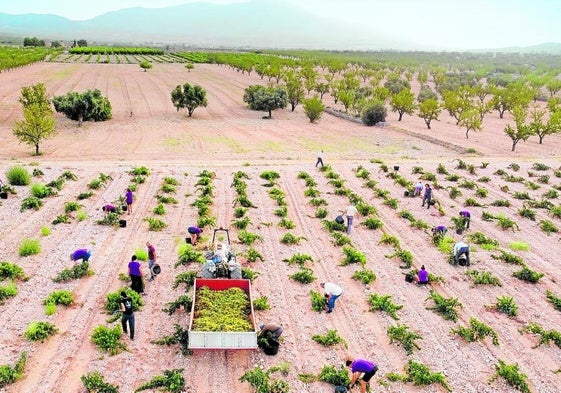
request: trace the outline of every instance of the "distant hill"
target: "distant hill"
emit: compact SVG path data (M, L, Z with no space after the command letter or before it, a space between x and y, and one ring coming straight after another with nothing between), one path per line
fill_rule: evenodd
M543 53L559 55L561 54L561 43L544 43L536 45L523 47L510 47L487 49L482 50L478 49L470 50L472 52L493 52L516 53Z
M66 40L85 39L91 42L158 43L183 44L202 47L302 48L319 49L398 49L407 47L407 43L397 42L379 33L362 30L350 25L327 19L308 13L297 7L273 0L255 0L245 3L219 5L207 3L191 3L183 5L156 9L130 8L107 13L85 21L73 21L59 16L34 14L16 15L0 13L0 34L35 36L46 39Z

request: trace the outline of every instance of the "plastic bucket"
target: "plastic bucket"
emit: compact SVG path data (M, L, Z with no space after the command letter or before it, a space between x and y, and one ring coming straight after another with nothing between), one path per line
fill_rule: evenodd
M7 199L8 197L8 193L6 192L0 192L0 199Z
M265 354L270 355L275 355L278 353L279 347L280 345L278 341L273 340L269 340L266 345L263 346L263 350Z
M119 227L124 228L126 227L127 223L127 221L125 220L119 220Z
M151 269L154 275L157 275L161 273L161 270L160 265L156 264L151 268L153 269Z
M190 237L186 237L185 240L187 244L191 244L191 238Z
M398 171L399 170L399 166L395 166L393 167L394 171Z

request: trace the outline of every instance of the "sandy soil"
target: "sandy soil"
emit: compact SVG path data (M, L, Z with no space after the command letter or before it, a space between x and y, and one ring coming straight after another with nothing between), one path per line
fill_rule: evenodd
M42 169L45 183L70 169L79 180L66 182L59 196L47 199L41 210L20 212L21 200L29 195L29 187L17 187L18 194L1 202L0 259L19 264L31 278L18 284L19 294L1 305L0 364L12 364L23 350L30 352L24 380L0 390L8 392L85 392L79 376L97 369L123 392L129 392L166 369L183 368L189 392L251 392L250 386L237 381L245 371L258 365L269 367L284 361L290 362L289 383L293 392L333 392L333 387L320 381L306 385L298 380L298 373L318 373L323 365L341 365L345 354L372 359L379 365L378 381L391 372L401 373L409 358L427 365L435 372L442 371L455 392L512 392L502 380L487 384L499 360L519 365L534 392L556 392L560 383L561 349L553 345L536 346L539 338L517 331L528 322L537 322L547 329L560 329L561 315L545 299L547 289L561 297L559 281L559 235L547 236L536 224L543 218L561 223L539 208L537 222L516 215L523 202L513 198L514 191L526 191L536 199L561 181L552 172L560 166L561 137L547 137L541 146L534 137L510 153L510 140L501 132L511 118L499 119L495 112L484 119L484 131L464 137L465 132L445 113L428 131L420 118L405 116L401 122L390 112L387 127L365 127L325 114L318 124L310 124L301 109L274 111L272 120L261 119L264 113L247 110L242 101L244 87L265 82L256 75L246 76L224 67L200 64L190 73L181 64L158 65L147 73L132 65L62 64L42 63L0 75L0 168L2 180L6 169L18 163ZM172 333L175 322L186 326L190 317L182 310L169 317L161 311L166 302L174 300L184 291L171 289L175 276L187 268L172 268L177 259L177 245L197 216L194 207L196 175L205 168L216 172L214 213L218 226L228 227L233 217L234 190L230 188L234 171L244 170L250 177L247 194L258 208L248 212L254 226L249 229L265 239L255 246L266 258L250 265L240 256L242 263L261 273L253 283L253 297L268 296L272 310L256 312L258 321L280 323L286 327L279 355L270 358L259 351L199 352L185 358L177 348L156 346L151 341ZM473 247L472 269L487 270L499 278L503 286L475 286L462 268L449 265L424 231L414 229L396 213L405 209L431 225L451 225L450 217L457 214L468 196L487 204L497 199L510 199L512 207L472 207L472 231L481 231L507 249L512 241L529 242L531 250L517 252L530 268L545 274L538 284L528 284L511 276L519 268L491 259L492 252ZM99 88L113 103L113 119L107 123L77 124L57 115L59 135L41 145L42 156L35 157L11 135L11 127L21 112L17 101L21 87L44 81L51 95ZM332 219L349 203L347 197L335 195L324 174L314 167L317 150L325 150L324 160L345 180L345 185L377 208L384 230L369 231L358 222L351 235L353 245L367 256L367 266L378 278L368 287L350 278L359 266L339 266L343 256L342 248L334 246L304 193L305 185L297 176L304 171L314 178ZM117 274L125 272L130 256L148 240L155 244L164 273L147 286L146 305L137 315L137 339L122 338L130 350L112 357L101 353L89 340L93 329L108 319L103 309L106 294L122 286ZM468 181L490 176L490 183L477 183L490 191L487 198L475 198L475 190L462 189L463 196L453 201L445 188L434 190L446 214L421 208L419 199L403 198L403 190L369 159L379 158L411 180L418 180L410 171L416 165L434 173L439 162ZM382 233L397 235L403 248L413 252L415 268L424 263L430 272L446 279L446 283L432 287L445 297L457 297L463 306L458 323L446 321L429 309L428 289L405 283L398 261L385 258L393 248L378 244ZM115 200L131 182L127 171L142 164L152 173L137 191L133 214L127 218L127 227L118 229L97 225L103 203ZM307 239L299 245L285 246L278 241L288 231L277 226L276 202L270 198L259 176L265 170L279 171L278 187L286 193L289 215L297 227L290 231ZM114 180L83 203L89 219L54 226L49 223L100 173L110 174ZM167 207L166 230L150 233L144 218L150 216L164 178L171 176L182 182L176 194L179 204ZM197 109L191 119L171 105L170 90L186 81L202 85L207 91L209 107ZM70 264L68 253L79 247L91 247L93 277L56 285L51 279ZM329 280L341 285L345 291L332 315L310 310L309 289L320 290L319 282ZM494 173L499 169L528 178L534 161L549 164L550 184L532 192L521 183L507 183ZM472 344L450 334L450 329L467 325L473 316L495 329L501 345L493 346L488 338ZM388 342L387 327L403 323L422 336L421 349L408 357L402 347ZM303 286L287 278L298 269L281 261L298 252L311 255L316 282ZM69 289L76 295L76 305L46 317L42 300L55 289ZM353 171L360 164L371 172L371 178L400 201L398 211L384 205ZM367 311L370 293L391 294L394 302L403 305L397 322L384 313ZM45 343L31 343L22 336L30 321L51 321L60 331ZM520 315L513 320L484 307L495 303L498 296L514 296ZM481 220L482 210L505 214L517 222L521 231L503 231L494 223ZM373 391L402 392L439 392L445 389L390 382L387 388L373 382ZM328 348L316 344L310 336L324 333L335 328L349 345ZM40 238L42 253L29 257L19 257L18 248L22 238ZM459 158L478 167L476 176L455 168ZM474 149L479 153L465 156L444 144ZM523 166L517 174L507 168L512 161ZM49 225L53 234L41 238L40 228ZM437 174L438 181L443 187L456 185ZM241 255L247 247L236 242L233 247ZM507 194L499 189L506 183L511 188ZM438 138L439 144L418 136ZM337 107L327 95L325 103Z

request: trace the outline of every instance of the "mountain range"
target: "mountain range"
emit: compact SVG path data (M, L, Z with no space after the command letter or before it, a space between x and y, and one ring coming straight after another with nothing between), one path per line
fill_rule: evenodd
M15 15L0 13L0 35L26 37L36 37L48 40L70 41L84 39L90 44L177 45L197 48L290 48L350 50L434 50L434 48L420 48L416 43L399 41L373 27L367 28L312 14L296 6L275 0L252 0L248 2L230 4L192 3L161 8L128 8L106 13L88 20L78 21L55 15L43 14L31 14ZM531 47L519 48L499 48L487 51L561 53L561 43L549 43Z
M272 0L254 0L249 2L229 4L193 3L162 8L128 8L103 14L89 20L77 21L54 15L44 14L31 14L15 15L0 13L0 34L68 41L84 39L89 42L106 43L158 43L181 44L196 47L304 48L315 49L384 49L402 47L408 43L397 42L379 32L374 32L335 20L319 17L292 5Z

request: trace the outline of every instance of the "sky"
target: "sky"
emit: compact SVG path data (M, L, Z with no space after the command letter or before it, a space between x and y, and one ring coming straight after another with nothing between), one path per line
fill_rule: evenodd
M374 29L396 39L412 43L422 49L432 50L436 49L449 50L487 49L517 46L529 46L547 42L561 42L561 0L275 0L281 2L285 2L305 9L309 12L337 21L341 21L365 28ZM110 11L133 7L158 8L194 2L204 2L218 4L225 4L248 1L244 0L100 0L89 1L66 0L0 0L0 12L11 14L35 13L40 14L48 13L65 17L73 20L85 20Z

